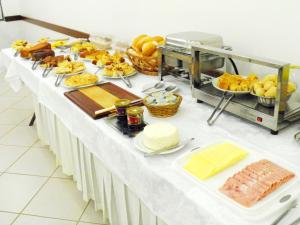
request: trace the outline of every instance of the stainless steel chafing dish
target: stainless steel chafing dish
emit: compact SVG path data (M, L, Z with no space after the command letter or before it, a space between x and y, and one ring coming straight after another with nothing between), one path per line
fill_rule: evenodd
M221 36L199 32L191 31L185 32L171 34L166 36L166 45L159 47L161 62L159 70L159 76L162 81L164 76L171 75L177 78L182 80L189 81L189 75L191 71L192 59L192 45L204 45L211 46L217 48L230 50L230 47L223 46L223 41ZM213 68L215 69L223 67L224 63L224 58L222 57L212 55L208 53L204 53L200 56L202 57L201 62L203 69L211 70Z
M257 57L253 57L222 49L208 46L194 45L192 48L192 60L191 83L192 93L199 103L203 102L216 107L208 122L211 126L223 110L249 121L270 129L272 134L277 134L279 130L289 125L300 118L300 94L296 91L291 97L287 96L287 85L289 80L290 66L288 63ZM274 107L267 107L259 103L258 98L255 96L249 94L243 95L234 94L223 92L212 86L215 77L206 71L214 71L213 74L222 74L226 72L232 73L232 67L231 67L233 60L242 68L244 69L243 73L245 74L253 72L252 68L257 67L267 69L278 75L277 88L277 94L275 100ZM203 67L203 54L209 54L218 57L223 58L225 62L223 68L217 68L213 67L209 68ZM216 113L219 109L219 106L221 109L217 115ZM213 118L215 113L217 117Z

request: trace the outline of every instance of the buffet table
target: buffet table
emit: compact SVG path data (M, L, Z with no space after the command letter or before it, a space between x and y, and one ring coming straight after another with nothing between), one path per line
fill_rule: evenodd
M24 84L28 87L36 100L35 111L37 118L37 126L39 138L49 146L56 156L58 164L62 165L64 174L72 175L83 195L84 200L94 199L96 209L101 209L106 221L99 221L115 225L155 225L159 224L178 225L249 225L253 223L235 214L203 189L177 171L174 165L176 159L193 148L199 146L203 146L214 141L224 139L236 140L248 146L253 146L282 158L295 165L300 163L300 146L294 139L293 135L298 131L300 125L297 123L285 130L280 131L279 135L273 137L267 130L239 119L228 114L222 115L213 127L208 126L206 121L213 109L205 104L199 104L191 97L189 85L171 79L179 88L179 92L184 99L178 113L173 117L162 119L151 117L145 109L144 117L146 122L168 121L177 126L183 138L192 137L196 139L181 151L170 155L144 158L143 154L134 148L133 140L122 135L107 124L104 119L94 120L64 96L65 88L54 86L55 76L50 74L47 78L41 78L42 69L31 71L32 62L13 56L14 52L12 49L3 49L0 54L0 67L7 68L6 79L14 90L18 91ZM141 91L144 84L155 81L156 78L139 74L131 78L134 87L130 91L139 96L143 96ZM300 210L296 208L281 224L286 224L299 216ZM272 223L276 217L254 223L260 225L267 225ZM91 64L87 63L88 70L93 72L97 69ZM126 89L125 85L118 79L114 83Z

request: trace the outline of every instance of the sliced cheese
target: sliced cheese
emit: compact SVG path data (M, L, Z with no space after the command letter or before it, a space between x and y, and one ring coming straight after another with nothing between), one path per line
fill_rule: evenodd
M78 90L89 98L96 102L96 103L100 105L104 108L108 108L113 106L114 104L119 98L115 96L107 91L97 86L95 86L91 87Z
M247 152L232 144L228 143L224 143L211 146L198 153L193 155L183 167L187 172L196 177L202 180L204 180L218 173L235 164L244 158L245 158L248 153Z

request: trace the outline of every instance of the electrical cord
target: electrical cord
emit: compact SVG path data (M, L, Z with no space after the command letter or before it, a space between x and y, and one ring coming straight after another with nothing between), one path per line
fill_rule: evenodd
M231 63L233 67L236 74L239 75L239 72L235 63L232 58L229 58L229 60Z

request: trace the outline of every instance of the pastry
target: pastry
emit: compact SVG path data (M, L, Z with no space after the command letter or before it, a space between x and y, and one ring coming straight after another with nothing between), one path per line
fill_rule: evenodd
M157 47L157 43L154 41L150 42L148 42L143 45L142 48L142 54L146 56L150 56L156 51Z
M120 74L124 76L127 76L132 74L136 71L135 70L132 66L125 62L121 63L115 63L105 66L103 70L103 74L104 76L113 77L119 77Z
M142 141L144 146L154 151L167 150L178 145L179 143L179 136L178 129L173 125L168 123L164 123L162 122L160 123L152 124L145 127L142 136L143 134L143 139Z
M41 63L41 66L44 67L57 67L59 63L65 60L70 61L71 61L70 57L69 56L65 56L61 55L62 56L48 56L43 59Z
M39 43L29 48L25 48L20 51L20 53L21 57L26 58L30 58L33 52L38 51L44 49L51 49L51 45L47 42L41 42L43 43Z
M54 51L53 51L50 49L41 49L43 50L36 51L32 53L32 57L31 57L33 61L38 61L47 57L48 56L53 56L55 55Z
M116 63L121 63L125 62L125 60L122 54L118 53L116 53L112 55L107 52L105 52L105 53L99 56L97 60L97 66L102 67L108 65L110 65Z
M25 48L28 43L26 40L17 40L12 43L11 47L17 51L19 51Z
M258 77L254 74L249 74L248 77L245 78L239 75L236 75L228 73L225 72L225 73L218 78L217 85L220 88L224 90L237 91L243 91L247 92L250 91L251 87L258 79Z
M61 61L63 62L58 63L58 67L55 69L55 73L59 75L60 74L69 74L81 72L85 70L85 64L82 62L71 62L67 60Z
M71 47L71 51L75 53L79 53L81 51L87 50L89 51L97 49L95 48L97 47L93 44L89 42L79 42L78 44L78 42L72 45L74 46Z
M56 41L50 45L52 46L50 47L55 48L65 46L67 46L68 45L66 41L60 40Z
M85 74L76 75L69 77L64 80L64 84L67 86L71 87L75 87L79 86L92 84L97 82L99 77L93 74L87 73L83 73Z

